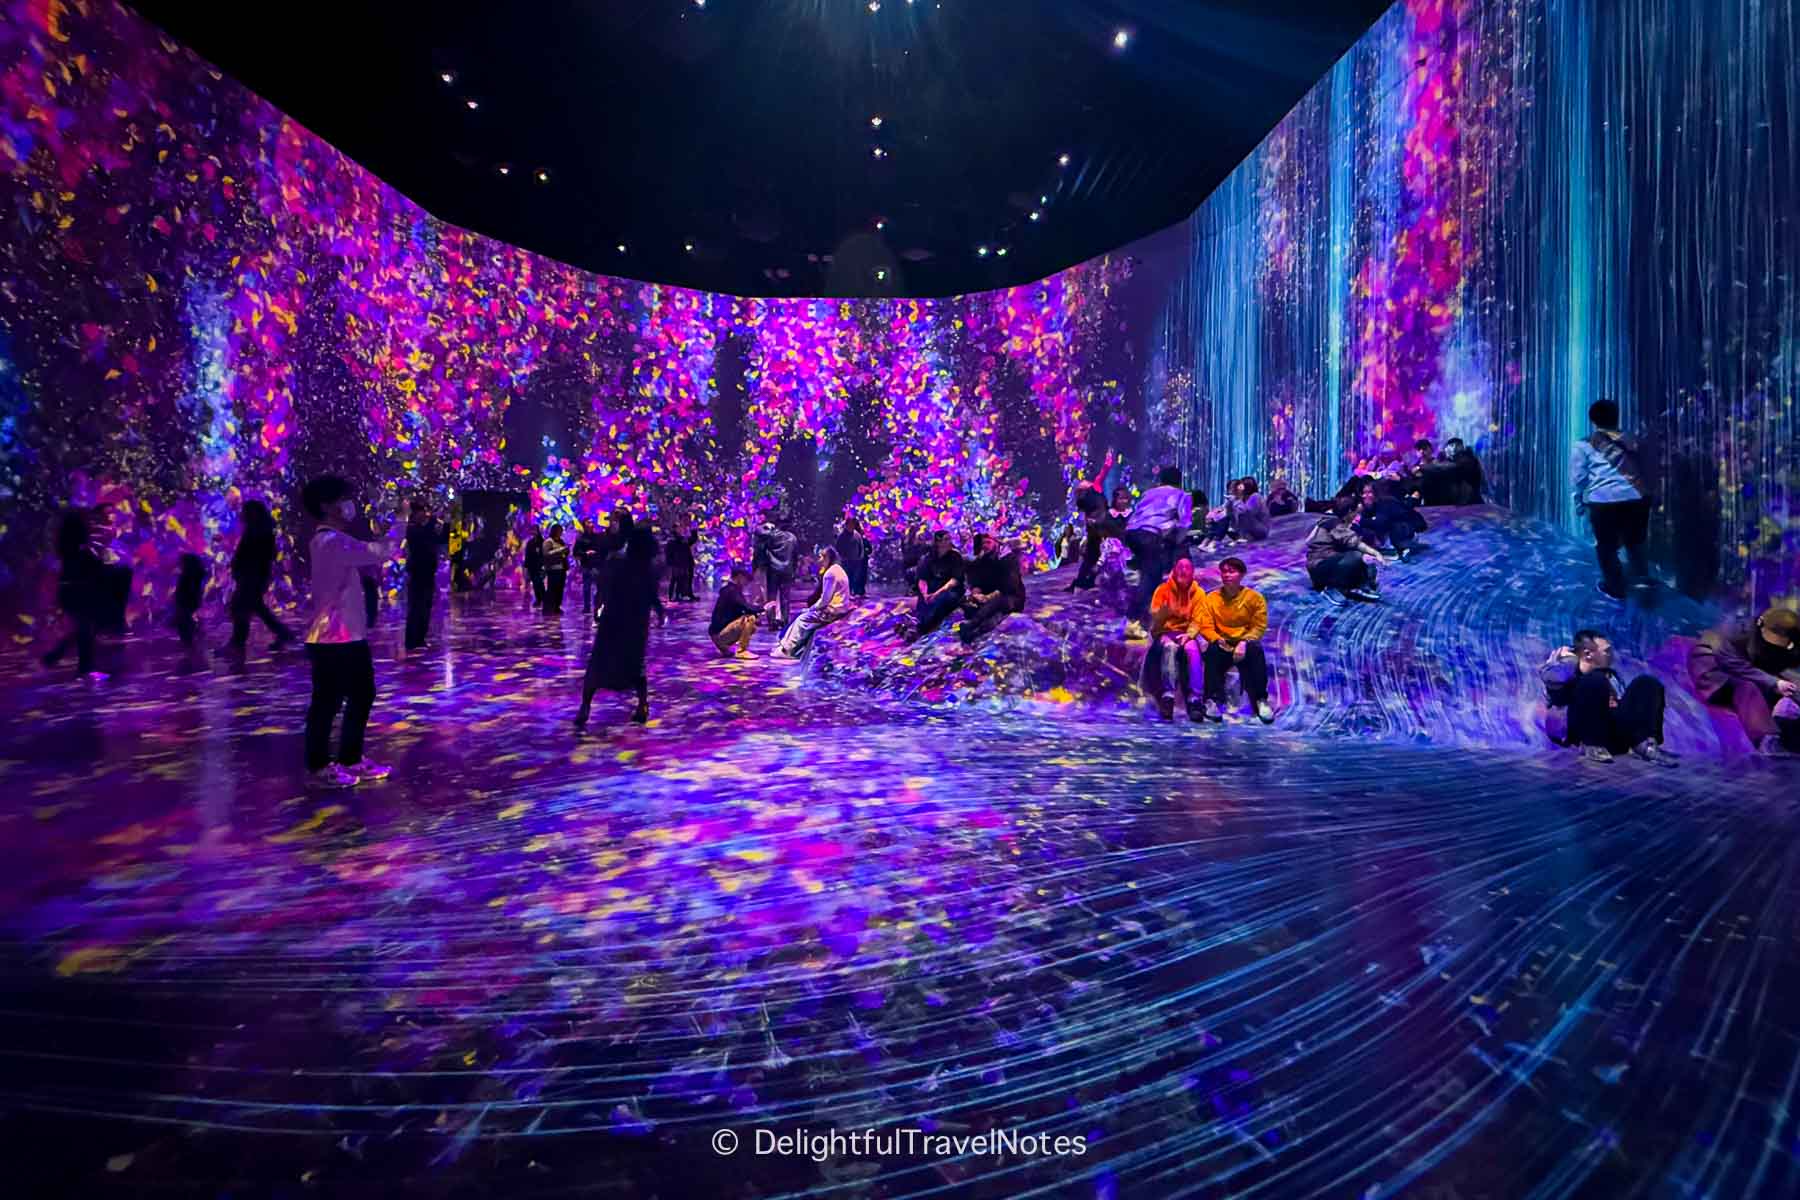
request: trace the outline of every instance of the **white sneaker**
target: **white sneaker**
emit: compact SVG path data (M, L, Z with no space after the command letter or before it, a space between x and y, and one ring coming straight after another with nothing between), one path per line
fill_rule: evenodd
M392 770L391 766L367 760L358 763L349 765L342 768L347 772L357 781L373 781L383 779L390 775Z
M1255 707L1256 715L1263 724L1271 724L1274 719L1274 712L1267 699L1257 702Z
M325 767L309 773L307 782L310 787L325 789L336 789L354 786L357 781L357 777L338 764L330 764Z

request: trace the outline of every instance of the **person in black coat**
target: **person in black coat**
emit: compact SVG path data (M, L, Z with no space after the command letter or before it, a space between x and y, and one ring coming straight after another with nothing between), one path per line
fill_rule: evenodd
M541 526L533 524L530 537L525 544L523 565L530 589L529 606L542 609L547 599L544 563L544 538Z
M669 573L669 599L691 601L696 598L693 591L693 580L695 568L694 550L698 539L698 532L694 531L684 521L678 523L666 541L665 556Z
M656 568L657 546L654 534L647 528L634 528L627 538L624 557L610 564L593 646L585 671L582 700L574 721L578 732L586 727L594 693L600 689L634 692L638 700L630 720L643 725L648 719L646 659L650 616L653 610L661 621L666 618L659 595Z
M247 646L250 620L253 616L261 620L274 637L274 648L278 649L294 639L294 633L273 615L266 602L266 593L271 583L276 550L276 531L272 516L265 504L256 500L246 500L241 510L242 532L230 565L234 586L230 609L232 633L228 649L241 652Z
M405 537L407 585L407 604L404 646L410 651L424 647L429 628L435 596L440 547L448 541L448 533L444 526L433 518L425 501L416 499L411 506Z
M105 608L104 564L90 544L92 532L86 517L73 508L65 514L59 527L55 545L60 564L57 598L58 605L74 625L42 659L46 668L54 667L73 644L77 651L77 673L83 677L101 678L95 667L94 657L96 636Z
M851 596L865 596L872 543L867 537L859 519L854 515L847 517L836 539L835 546L849 580Z
M969 645L999 624L1006 616L1023 611L1027 599L1019 556L1015 553L1003 554L1001 540L990 534L981 534L976 537L976 557L966 567L966 596L963 603L965 617L957 632L964 645Z

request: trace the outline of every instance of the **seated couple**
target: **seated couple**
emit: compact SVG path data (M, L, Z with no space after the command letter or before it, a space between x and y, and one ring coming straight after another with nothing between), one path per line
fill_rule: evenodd
M1800 612L1773 606L1754 621L1721 626L1703 635L1689 653L1688 668L1696 694L1709 706L1733 710L1758 754L1783 758L1800 755Z
M1230 556L1219 563L1221 587L1208 593L1195 582L1191 560L1177 559L1167 579L1157 587L1152 600L1152 646L1146 662L1146 678L1160 666L1159 707L1164 720L1172 719L1178 688L1191 721L1223 721L1226 675L1234 666L1259 719L1266 724L1275 720L1268 698L1268 669L1262 641L1267 629L1267 603L1259 593L1243 585L1246 566L1242 560ZM1203 693L1197 701L1191 693L1194 676L1203 678Z
M1550 736L1578 750L1583 761L1604 763L1626 753L1657 766L1675 767L1679 759L1663 746L1665 695L1664 685L1650 674L1640 674L1627 683L1615 669L1612 641L1602 633L1591 629L1577 630L1571 644L1555 649L1539 670L1550 709Z
M904 637L913 642L932 632L960 608L965 616L957 632L967 646L999 624L1006 616L1023 611L1027 599L1018 554L1003 554L1001 541L989 533L975 535L975 559L965 561L946 530L935 532L931 554L919 568L913 627Z

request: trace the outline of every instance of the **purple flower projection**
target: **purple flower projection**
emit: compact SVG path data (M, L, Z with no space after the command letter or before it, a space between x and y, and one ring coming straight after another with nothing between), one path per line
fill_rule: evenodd
M14 584L45 564L39 529L63 503L103 504L113 552L134 562L141 618L155 614L183 551L206 551L220 579L241 500L266 498L288 536L300 531L289 502L306 476L330 469L353 478L379 526L407 500L487 487L525 492L540 519L589 520L621 503L656 517L693 517L712 562L743 556L765 509L797 486L781 476L784 450L800 444L822 459L878 434L886 455L843 498L879 539L897 535L909 513L997 527L1030 549L1088 451L1081 338L1098 339L1116 265L1095 262L1035 287L924 306L872 301L745 300L594 276L437 221L300 127L119 7L10 0L0 43L0 137L7 205L25 218L0 236L6 411L0 418L8 488L23 514L1 531L0 562ZM1021 478L998 440L993 378L1005 359L1056 437L1060 478ZM507 445L507 412L571 384L586 397L559 446ZM717 364L728 345L742 351L746 382L737 445L720 443ZM1019 500L1029 484L1048 512Z

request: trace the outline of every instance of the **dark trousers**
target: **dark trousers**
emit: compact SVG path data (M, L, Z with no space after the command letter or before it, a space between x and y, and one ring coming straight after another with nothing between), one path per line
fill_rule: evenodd
M1389 530L1388 543L1394 550L1405 550L1415 542L1419 535L1419 531L1411 524L1401 523Z
M1107 515L1087 520L1087 532L1077 580L1087 587L1093 585L1096 579L1096 572L1104 541L1109 537L1123 540L1125 532L1124 523Z
M1775 689L1764 690L1753 681L1739 680L1727 684L1708 698L1708 704L1732 708L1753 744L1770 735L1779 735L1784 747L1800 752L1800 720L1778 721L1773 714L1773 706L1780 696Z
M62 638L43 658L45 666L53 666L61 660L71 645L76 647L78 660L77 671L83 675L95 670L94 657L97 629L97 622L89 615L70 614L74 625L73 630Z
M229 644L235 648L242 648L247 644L250 620L254 617L260 620L278 641L287 641L293 637L292 631L277 618L267 606L264 589L240 584L234 592L230 608L232 633Z
M526 572L531 594L530 604L534 607L542 607L546 599L546 585L544 573L540 568L527 568Z
M467 551L463 550L451 555L452 575L452 592L466 592L473 588L467 566Z
M1125 533L1125 544L1137 561L1139 582L1127 614L1129 619L1148 625L1150 618L1150 605L1156 588L1162 583L1172 564L1172 551L1168 542L1160 532L1148 530L1133 530Z
M332 725L340 707L345 708L338 761L347 766L362 761L364 734L376 693L371 649L367 640L347 643L315 643L307 646L312 672L312 694L305 718L305 760L308 771L318 770L330 764L330 741Z
M1343 551L1325 558L1309 568L1309 575L1316 591L1331 588L1346 590L1373 584L1377 581L1375 569L1365 562L1361 553L1354 551Z
M1624 595L1625 585L1618 559L1618 550L1623 547L1634 580L1641 581L1650 577L1645 549L1651 505L1646 498L1631 501L1590 505L1588 511L1595 539L1596 554L1603 576L1604 587L1609 593L1620 596Z
M379 587L375 580L364 578L362 584L367 625L371 630L376 626L379 610Z
M408 580L405 643L406 649L417 649L424 646L429 630L435 594L435 571L432 575L409 576Z
M1235 658L1232 650L1226 648L1219 642L1212 643L1203 654L1204 694L1209 701L1222 702L1225 696L1225 683L1228 672L1235 666L1244 690L1253 704L1266 700L1268 693L1268 670L1264 648L1260 641L1244 642L1245 652L1241 661Z
M791 606L790 591L792 583L792 576L768 568L765 572L766 588L766 600L776 602L780 627L784 629L791 623Z
M672 600L695 600L693 591L694 563L671 565L670 570L669 597Z
M583 608L591 615L595 610L595 597L601 593L601 571L599 567L593 567L582 570L583 592Z
M1662 684L1651 676L1643 675L1633 679L1615 705L1612 684L1604 672L1595 671L1576 677L1569 704L1568 741L1573 746L1599 746L1615 752L1624 752L1647 739L1662 742L1665 693Z
M567 571L550 571L546 577L544 600L544 611L551 614L561 614L563 601L566 589Z
M191 647L194 643L198 630L197 610L183 606L176 608L173 624L183 645Z
M865 596L868 576L868 562L866 559L859 562L846 562L846 571L848 576L851 594L858 597Z
M933 599L920 598L915 607L915 637L922 637L938 628L953 613L961 607L964 597L964 587L960 584L954 584Z
M965 617L957 632L964 644L970 644L993 628L1014 611L1010 597L995 594L979 604L965 601L963 608Z

